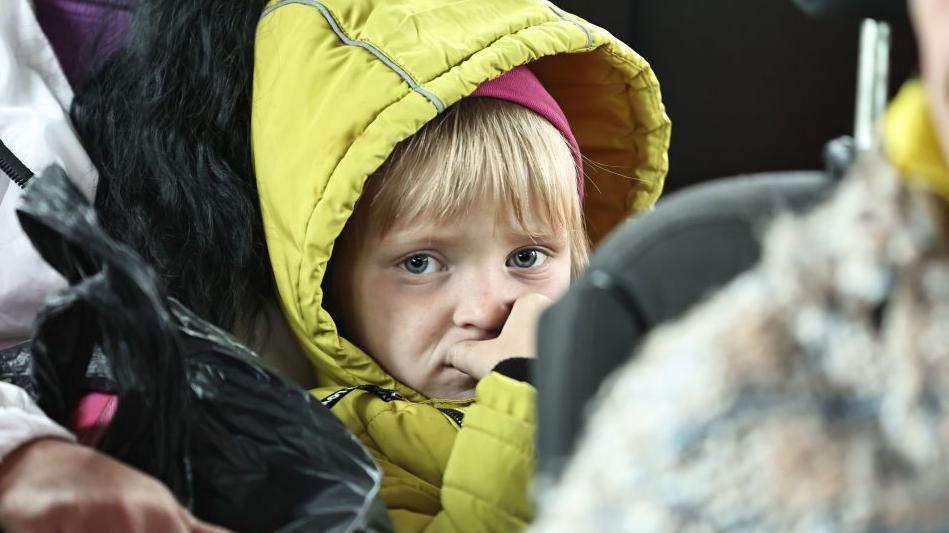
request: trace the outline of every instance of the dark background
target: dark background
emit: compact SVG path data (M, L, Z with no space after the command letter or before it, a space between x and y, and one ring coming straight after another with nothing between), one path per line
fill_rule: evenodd
M556 0L557 5L610 31L647 59L653 67L659 79L667 111L673 122L667 192L718 177L766 171L823 168L822 152L825 142L853 131L860 18L853 17L823 19L811 18L789 0L642 0L608 1ZM916 71L916 49L906 17L893 20L891 91Z

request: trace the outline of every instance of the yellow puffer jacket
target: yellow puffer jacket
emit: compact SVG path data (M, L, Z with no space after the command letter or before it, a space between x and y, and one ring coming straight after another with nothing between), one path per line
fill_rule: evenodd
M371 452L384 471L382 494L398 531L514 531L522 528L533 518L528 489L533 471L534 387L494 372L479 383L474 401L459 402L426 398L392 378L367 355L340 335L322 304L321 282L336 239L352 211L366 178L378 168L397 144L483 82L526 63L563 107L584 155L610 170L587 169L585 212L594 242L624 218L651 205L660 193L666 170L670 128L653 71L641 57L605 31L540 0L484 0L457 2L441 0L284 0L271 2L261 17L257 33L252 125L253 152L268 248L284 314L315 369L318 388L312 392L322 399L350 386L373 385L375 390L354 389L334 396L333 409Z

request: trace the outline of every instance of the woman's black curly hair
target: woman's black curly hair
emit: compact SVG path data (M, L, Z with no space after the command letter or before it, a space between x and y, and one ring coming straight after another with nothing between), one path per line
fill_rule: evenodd
M167 292L207 319L229 330L254 318L275 295L261 220L250 148L250 111L255 29L266 0L139 0L126 44L77 92L71 114L83 143L100 174L95 203L107 232L131 246L155 268Z

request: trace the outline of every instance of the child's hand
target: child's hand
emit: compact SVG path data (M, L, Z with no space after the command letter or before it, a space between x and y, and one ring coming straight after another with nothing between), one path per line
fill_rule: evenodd
M536 354L537 323L541 314L553 302L549 297L535 293L530 293L520 297L515 301L500 334L494 338L484 340L459 342L448 354L448 363L455 368L479 380L485 377L501 361L515 357L535 358Z
M84 531L107 532L159 532L220 533L226 531L201 522L181 507L166 487L153 478L87 447L54 439L41 439L23 445L5 458L0 466L0 527L10 533L23 532Z

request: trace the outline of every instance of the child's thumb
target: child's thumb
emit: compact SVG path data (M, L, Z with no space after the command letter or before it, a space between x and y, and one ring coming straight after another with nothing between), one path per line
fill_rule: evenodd
M492 369L491 363L488 359L486 351L492 351L491 340L470 340L456 343L449 351L446 358L449 365L466 374L480 380Z

